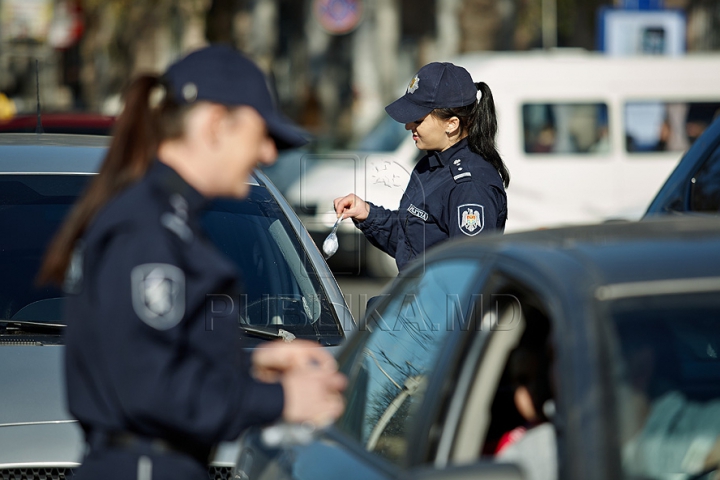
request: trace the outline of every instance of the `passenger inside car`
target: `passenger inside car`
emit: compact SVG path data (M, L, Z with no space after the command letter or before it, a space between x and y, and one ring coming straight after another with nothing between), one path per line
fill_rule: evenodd
M540 311L527 306L523 312L526 318L526 328L517 346L510 353L493 406L493 419L489 433L496 432L501 425L505 426L512 421L517 423L514 427L508 430L495 442L490 441L493 437L489 436L485 448L486 453L495 444L493 453L497 461L518 464L529 480L553 480L557 478L557 453L555 429L551 421L554 408L551 376L552 350L549 343L549 321ZM508 400L508 392L512 398Z

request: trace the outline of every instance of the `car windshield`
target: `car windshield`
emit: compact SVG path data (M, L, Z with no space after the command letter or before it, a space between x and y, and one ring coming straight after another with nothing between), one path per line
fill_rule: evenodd
M244 292L240 307L241 320L246 328L267 337L286 329L298 337L314 338L331 345L339 343L342 338L338 323L321 286L318 276L285 215L267 189L261 186L253 186L249 197L244 201L218 199L211 203L203 215L202 222L208 236L226 256L234 262L243 280ZM92 175L19 174L0 176L0 223L3 227L0 237L0 321L5 320L57 324L62 322L62 291L53 287L36 287L34 281L48 243Z
M614 302L611 309L619 344L616 367L616 390L618 394L619 425L622 465L627 476L658 479L673 478L688 478L717 467L720 453L720 304L720 295L715 291L711 293L681 294L620 299Z

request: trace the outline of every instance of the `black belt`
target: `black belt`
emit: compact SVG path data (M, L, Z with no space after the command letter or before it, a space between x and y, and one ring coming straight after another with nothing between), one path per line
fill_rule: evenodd
M189 456L201 463L205 465L209 462L210 450L209 449L171 442L164 439L143 436L130 432L122 431L124 432L91 432L88 436L88 442L91 448L109 448L125 450L139 450L161 455L172 454L179 454Z

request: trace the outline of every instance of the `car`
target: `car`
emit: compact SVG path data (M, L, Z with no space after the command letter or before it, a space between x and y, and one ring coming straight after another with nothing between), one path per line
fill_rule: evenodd
M40 118L42 133L59 134L96 135L106 136L110 134L116 117L111 116L84 112L44 112ZM7 120L0 121L0 133L36 133L38 125L38 116L31 114L19 114Z
M249 429L241 438L242 446L234 473L235 478L254 479L526 479L709 478L719 467L720 434L720 220L682 217L580 226L452 240L434 248L389 286L360 324L360 331L343 346L338 358L340 370L348 376L345 413L332 425L322 428L284 426L284 436L277 426ZM526 457L503 454L505 447L522 451L525 436L536 444ZM530 396L535 415L528 416L520 386L535 390Z
M34 134L1 134L0 139L0 341L0 385L0 478L40 479L69 477L82 458L83 439L78 422L67 412L62 369L63 353L62 292L54 287L34 287L34 280L46 246L73 203L97 171L105 154L109 139L101 136ZM354 330L354 322L332 273L306 231L283 197L261 172L255 171L249 196L245 201L217 199L207 208L202 220L209 238L238 268L244 279L245 302L239 317L243 345L248 349L267 339L305 338L319 343L334 351ZM210 478L228 478L237 453L237 444L227 443L218 448L211 465Z
M668 214L720 214L720 116L718 116L687 151L655 197L645 213L645 217Z

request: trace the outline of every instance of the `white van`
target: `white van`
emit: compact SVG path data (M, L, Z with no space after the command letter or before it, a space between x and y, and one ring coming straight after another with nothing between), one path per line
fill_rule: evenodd
M506 232L618 219L639 219L688 146L712 120L720 108L720 55L673 57L612 57L580 50L552 51L465 54L450 60L469 71L475 81L486 81L493 93L498 121L498 149L511 174ZM352 192L387 208L397 208L418 153L409 133L393 152L336 152L315 157L312 166L285 192L307 228L320 240L335 220L331 199ZM367 260L371 271L392 273L392 262L368 247ZM341 247L354 254L363 244L355 238L339 242ZM348 234L357 232L348 220L341 230Z
M720 55L672 57L611 57L583 51L557 51L492 54L469 54L455 58L452 62L466 68L475 80L487 83L493 93L498 117L498 148L512 175L509 191L507 232L569 224L597 222L615 218L639 219L684 152L720 110Z

